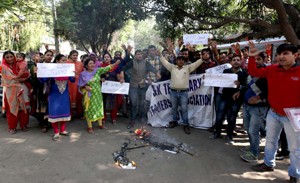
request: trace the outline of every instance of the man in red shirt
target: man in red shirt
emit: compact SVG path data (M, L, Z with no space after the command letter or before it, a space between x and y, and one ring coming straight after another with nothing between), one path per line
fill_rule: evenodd
M266 78L268 82L268 98L270 105L270 109L267 116L267 132L264 156L264 163L259 164L252 167L253 170L261 172L270 171L274 171L275 163L275 157L278 146L278 142L280 133L284 127L290 152L290 165L288 171L290 178L290 182L299 182L300 174L300 132L295 132L291 124L284 111L284 108L289 108L300 107L300 65L296 63L297 51L297 47L287 43L280 45L277 49L279 60L278 64L274 64L264 68L256 68L254 56L258 53L253 43L254 42L249 42L250 49L248 69L249 74L256 77Z

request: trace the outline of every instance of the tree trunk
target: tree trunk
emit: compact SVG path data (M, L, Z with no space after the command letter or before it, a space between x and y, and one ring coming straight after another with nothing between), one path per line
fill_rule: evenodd
M273 0L272 3L272 4L278 15L279 24L282 32L288 41L295 45L299 45L300 43L300 41L296 34L296 33L288 19L287 13L282 0Z
M89 52L89 51L84 44L82 40L80 40L80 42L83 47L88 54Z

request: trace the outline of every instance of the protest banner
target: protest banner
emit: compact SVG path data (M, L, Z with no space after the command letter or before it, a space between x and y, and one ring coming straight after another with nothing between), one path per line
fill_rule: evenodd
M285 108L284 110L287 115L288 118L291 123L293 128L295 132L299 132L300 130L300 108Z
M238 80L238 75L236 74L219 74L215 73L217 74L205 74L204 77L204 86L224 87L227 88L235 88L238 86L233 82Z
M186 46L186 44L195 45L199 45L199 44L203 45L207 45L208 43L208 39L210 35L208 34L184 34L183 37L183 41Z
M129 91L129 83L123 83L112 81L104 81L106 82L102 82L102 93L117 94L123 94L128 95Z
M201 84L202 80L202 75L198 76L194 76L190 77L189 84L189 88L188 97L189 95L188 104L188 114L189 122L190 126L197 128L204 129L210 128L214 124L215 120L214 99L214 92L213 87L206 87ZM172 104L170 98L170 80L162 82L153 83L149 87L147 91L146 98L150 102L150 106L147 114L148 116L148 123L155 127L163 127L167 126L169 122L173 120L172 117ZM179 108L177 115L179 119L178 123L182 123L181 112Z
M205 70L205 73L214 74L223 73L224 70L232 67L232 65L228 63L227 63L225 64L224 64L210 68Z
M66 63L37 63L37 77L39 78L43 78L60 77L64 77L75 76L75 66L74 64Z

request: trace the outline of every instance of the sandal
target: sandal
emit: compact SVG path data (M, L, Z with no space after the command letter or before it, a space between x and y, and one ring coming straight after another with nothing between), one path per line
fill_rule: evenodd
M103 125L99 126L100 129L107 129L107 127Z
M53 141L58 141L59 139L59 134L56 134L52 137Z
M12 134L16 134L16 129L9 129L9 133Z
M65 132L60 132L59 134L63 136L71 136L71 132L63 131Z
M87 129L88 133L93 134L94 132L93 128L89 128Z
M24 133L25 132L29 131L28 127L25 127L21 129Z

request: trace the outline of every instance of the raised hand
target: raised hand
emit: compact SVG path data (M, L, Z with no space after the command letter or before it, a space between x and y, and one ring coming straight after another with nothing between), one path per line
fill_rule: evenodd
M257 48L255 48L255 43L254 45L253 41L249 41L248 45L249 43L249 56L255 56L259 54L259 50L258 52Z
M126 50L126 45L124 44L122 44L121 47L123 50Z
M131 45L128 45L127 48L128 53L132 53L131 52L133 48Z

